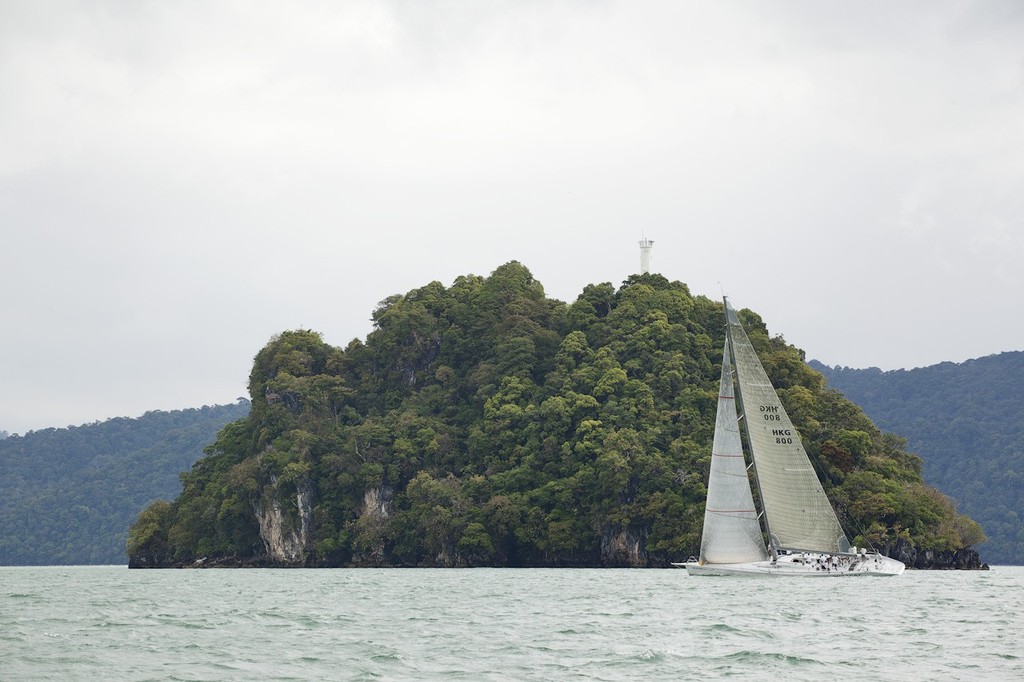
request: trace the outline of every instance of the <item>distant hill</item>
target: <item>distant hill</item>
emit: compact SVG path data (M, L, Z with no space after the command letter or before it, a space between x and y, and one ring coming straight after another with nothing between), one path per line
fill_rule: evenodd
M984 560L993 564L1024 564L1024 392L1024 352L1009 352L958 363L947 362L925 368L889 371L826 366L812 360L811 366L824 374L831 385L860 406L879 427L908 438L908 449L925 459L924 479L958 501L961 511L979 522L990 540L978 548Z
M158 498L174 499L182 489L178 473L188 470L224 425L248 415L250 402L241 399L237 404L166 412L153 410L138 418L118 418L77 427L45 429L0 439L0 565L125 564L125 544L128 528L141 509Z

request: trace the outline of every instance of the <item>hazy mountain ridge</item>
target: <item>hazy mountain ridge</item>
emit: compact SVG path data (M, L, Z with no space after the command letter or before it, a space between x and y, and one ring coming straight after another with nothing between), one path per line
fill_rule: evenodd
M170 411L151 411L138 418L121 417L79 426L42 429L0 440L0 565L21 565L124 564L124 547L128 528L140 510L155 499L175 496L180 490L180 473L190 468L224 425L245 416L250 408L247 399L234 404Z
M826 366L814 360L809 364L826 376L830 384L860 406L880 428L907 437L908 449L925 459L924 479L958 501L960 509L980 523L990 540L978 548L987 563L1024 564L1024 396L1020 390L1024 382L1024 351L1011 351L957 363L947 362L923 368L887 371Z

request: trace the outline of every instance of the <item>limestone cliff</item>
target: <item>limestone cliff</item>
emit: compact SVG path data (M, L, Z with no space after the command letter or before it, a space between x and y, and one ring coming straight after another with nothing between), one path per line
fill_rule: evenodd
M894 545L881 548L882 553L903 562L910 569L955 570L988 570L989 566L981 561L977 551L969 548L952 551L919 550L903 539L899 539Z
M607 527L601 537L601 562L604 567L640 568L649 566L647 553L644 548L644 539L643 535L630 528L614 527Z
M312 525L312 495L308 481L302 481L297 485L295 495L282 495L276 477L255 506L254 512L259 524L259 533L265 549L267 557L272 563L293 566L304 566ZM286 511L282 504L282 496L285 504L290 504L293 508Z
M367 489L364 494L362 504L355 524L361 540L354 548L352 564L356 566L373 567L387 565L385 550L385 533L387 522L394 512L394 489L387 484Z

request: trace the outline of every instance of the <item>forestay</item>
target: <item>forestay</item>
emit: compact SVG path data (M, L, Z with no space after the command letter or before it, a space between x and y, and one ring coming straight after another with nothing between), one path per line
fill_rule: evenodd
M835 553L849 551L850 546L803 447L799 435L793 426L732 308L726 303L729 339L735 356L736 382L762 502L773 547Z

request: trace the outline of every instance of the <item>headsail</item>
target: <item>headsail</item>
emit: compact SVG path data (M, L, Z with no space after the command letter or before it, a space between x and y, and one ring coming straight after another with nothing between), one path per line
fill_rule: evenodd
M736 563L760 561L768 558L753 500L742 448L734 396L730 351L728 341L724 350L716 421L700 555L700 563Z
M788 415L782 405L736 315L726 299L725 303L728 323L728 340L735 356L737 385L762 502L773 547L816 551L832 553L849 551L849 544Z

